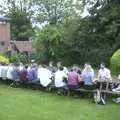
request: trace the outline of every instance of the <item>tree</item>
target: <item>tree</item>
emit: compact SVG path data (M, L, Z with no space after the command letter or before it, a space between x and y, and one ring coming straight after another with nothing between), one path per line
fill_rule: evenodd
M66 22L72 18L77 15L76 12L77 7L76 7L74 3L73 5L73 0L39 0L38 3L38 11L39 9L37 20L38 22L42 23L46 22L50 24L55 24L63 22ZM77 6L79 5L81 8L81 4L78 4ZM80 7L79 10L81 10Z
M85 0L85 5L88 4L90 5L88 11L89 9L89 16L82 18L80 16L74 15L71 17L67 17L61 21L60 22L57 18L57 22L53 23L52 24L51 19L48 19L49 25L46 26L43 31L38 31L39 35L40 35L37 40L37 47L38 49L40 44L45 49L40 49L46 51L43 55L46 55L45 60L50 60L50 58L57 60L60 60L67 64L71 64L75 63L82 64L85 62L90 62L95 66L99 66L97 65L101 62L105 62L108 66L110 62L110 59L115 50L119 48L120 46L119 38L120 36L120 27L119 23L120 15L120 11L119 0L113 0L115 1L109 0L94 0L96 1L91 0L87 0L87 4ZM57 34L59 36L55 41L59 43L56 45L51 43L55 40L51 37ZM53 9L51 8L48 10L50 11ZM48 15L47 13L48 18L51 18ZM42 42L39 41L42 40ZM46 20L45 18L44 21Z
M34 14L34 10L32 9L35 4L34 2L36 1L32 0L4 0L3 4L4 2L4 5L6 3L6 8L4 8L5 5L3 6L1 6L1 10L3 11L4 15L10 18L11 19L10 24L11 22L11 31L13 41L15 39L20 39L21 37L24 38L28 39L29 37L33 36L33 30L31 21Z
M43 29L41 31L37 31L36 34L34 42L34 45L36 49L37 53L37 61L46 62L46 63L49 62L49 61L54 59L55 61L56 57L56 50L59 45L60 41L61 38L59 29L55 26L54 27L49 25L47 26Z

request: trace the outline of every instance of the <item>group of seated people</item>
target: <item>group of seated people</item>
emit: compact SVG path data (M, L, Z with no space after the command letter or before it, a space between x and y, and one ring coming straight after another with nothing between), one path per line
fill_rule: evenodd
M53 62L50 62L48 66L44 65L38 65L34 63L30 65L23 65L22 63L18 64L9 64L11 65L0 64L0 78L7 79L12 81L12 85L18 83L16 82L26 83L30 83L39 84L43 86L44 87L46 87L52 84L57 88L59 89L61 94L64 89L76 89L81 87L81 86L85 88L86 89L93 89L97 87L95 85L96 81L103 82L111 81L112 80L110 70L104 66L106 65L102 63L98 72L98 76L97 79L95 79L94 70L90 64L88 63L85 64L83 69L82 69L77 65L73 65L73 66L69 68L62 66L60 62L57 63L56 68L53 64Z

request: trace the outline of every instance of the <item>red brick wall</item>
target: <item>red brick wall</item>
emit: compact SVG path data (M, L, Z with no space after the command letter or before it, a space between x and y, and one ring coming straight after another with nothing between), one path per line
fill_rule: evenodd
M9 44L10 40L10 24L8 23L0 23L0 53L3 53L7 51L8 49ZM4 45L1 45L1 42L4 42Z

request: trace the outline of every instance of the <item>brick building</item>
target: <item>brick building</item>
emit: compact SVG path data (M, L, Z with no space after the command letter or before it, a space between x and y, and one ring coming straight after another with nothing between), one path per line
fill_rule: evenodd
M8 18L0 17L0 53L4 53L8 51L8 49L10 41L10 25L8 21L10 20Z
M9 53L9 54L20 53L24 53L28 55L29 54L33 53L35 51L32 47L32 45L31 41L30 41L27 39L23 41L24 40L19 40L15 41L11 40L10 33L10 25L9 20L11 20L5 17L0 17L0 54Z

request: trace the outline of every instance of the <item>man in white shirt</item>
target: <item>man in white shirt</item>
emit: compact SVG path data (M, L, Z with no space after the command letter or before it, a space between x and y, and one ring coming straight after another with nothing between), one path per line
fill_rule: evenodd
M98 79L101 83L102 82L112 81L110 69L109 71L108 67L107 69L103 63L102 65L101 63L100 68L98 75Z
M59 88L58 89L58 93L61 95L62 95L66 92L64 91L68 89L67 88L65 81L68 77L64 71L63 67L60 67L56 73L55 74L55 87Z
M46 87L53 81L51 79L52 75L50 70L48 70L45 66L41 67L43 66L39 66L37 74L37 78L40 80L40 84L45 87Z

